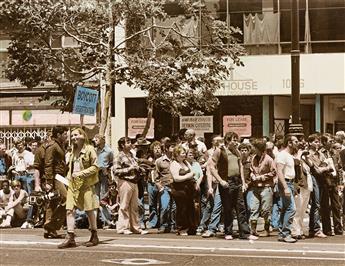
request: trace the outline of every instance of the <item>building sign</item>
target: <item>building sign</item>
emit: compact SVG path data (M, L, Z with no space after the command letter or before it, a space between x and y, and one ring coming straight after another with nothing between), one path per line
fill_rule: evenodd
M250 79L246 79L248 80L226 80L222 81L221 85L221 89L216 92L216 95L218 96L237 95L254 95L258 93L258 82L254 80Z
M192 129L196 132L196 136L204 136L204 133L212 133L213 131L213 116L180 116L180 128Z
M133 138L135 138L137 134L142 134L143 131L146 123L147 118L129 118L128 121L128 137ZM154 138L154 120L152 117L150 127L149 129L146 137L149 138Z
M232 131L236 133L241 137L249 137L252 135L251 122L251 115L239 115L235 116L223 116L223 133L225 136L225 133Z
M226 79L222 81L222 86L214 93L218 96L249 95L291 95L291 55L271 55L259 56L252 56L240 57L245 66L241 67L234 66L229 75ZM342 53L326 54L301 54L300 59L300 94L345 94L344 66L345 54Z
M72 113L77 114L85 115L94 116L96 112L96 108L98 100L98 91L96 90L91 89L79 86L77 86L77 87L74 100L73 111Z

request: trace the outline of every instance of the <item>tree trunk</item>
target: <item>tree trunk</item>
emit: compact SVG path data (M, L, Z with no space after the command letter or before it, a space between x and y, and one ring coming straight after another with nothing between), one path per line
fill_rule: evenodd
M110 109L110 103L112 95L111 91L111 87L109 90L107 85L106 93L104 99L103 106L103 110L101 119L101 123L99 133L100 135L105 136L105 134L108 122L108 118Z
M109 116L111 99L112 95L112 91L114 83L112 72L114 68L114 56L113 49L115 42L115 28L112 10L112 0L109 0L108 17L109 15L109 31L108 38L107 57L106 68L107 66L106 75L106 89L104 101L103 105L103 109L99 133L100 134L104 136L105 135L108 124L108 120Z
M146 123L142 133L142 137L145 138L146 138L146 136L150 127L152 119L153 113L153 105L154 104L150 103L147 108L148 110Z

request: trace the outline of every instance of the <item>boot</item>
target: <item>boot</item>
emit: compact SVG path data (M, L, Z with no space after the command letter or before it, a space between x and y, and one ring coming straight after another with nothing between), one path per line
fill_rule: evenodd
M258 236L257 229L257 221L253 220L251 222L250 220L251 234L251 235Z
M97 234L97 231L95 230L91 230L91 236L89 241L84 244L87 247L95 246L98 245L99 241Z
M61 249L67 248L76 247L75 236L76 235L72 232L67 232L66 238L65 238L64 242L58 245L58 248Z
M269 237L270 235L270 221L268 220L266 220L264 224L264 230L265 230L263 234L261 235L264 237Z

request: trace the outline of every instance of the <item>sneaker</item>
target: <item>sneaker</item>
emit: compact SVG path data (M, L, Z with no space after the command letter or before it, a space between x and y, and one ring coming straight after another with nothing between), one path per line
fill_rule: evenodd
M43 236L45 237L43 238L50 239L59 239L63 238L63 235L59 235L55 230L53 231L45 231Z
M149 234L149 231L145 230L140 230L140 234L143 235Z
M0 228L11 228L11 224L4 222L0 225Z
M133 234L133 232L127 229L125 229L122 233L125 235L129 235Z
M232 235L225 235L225 240L233 240L233 239Z
M26 221L26 223L25 221L21 227L21 229L33 229L34 227L35 226L31 223Z
M327 238L327 235L326 235L320 230L314 234L314 237L323 238Z
M298 240L304 240L305 238L305 236L303 235L294 235L296 236L291 236L294 238Z
M29 223L26 221L22 224L21 229L27 229L27 227Z
M205 238L214 237L216 234L214 232L207 230L206 232L202 234L202 237Z
M283 242L289 243L293 243L297 242L297 239L292 238L289 234L288 236L287 236L283 238Z
M186 230L180 230L182 231L178 231L176 234L180 236L188 236L188 234Z
M257 236L253 235L249 235L247 238L247 240L256 240L259 238Z
M196 231L196 235L201 236L203 234L204 230L198 228Z

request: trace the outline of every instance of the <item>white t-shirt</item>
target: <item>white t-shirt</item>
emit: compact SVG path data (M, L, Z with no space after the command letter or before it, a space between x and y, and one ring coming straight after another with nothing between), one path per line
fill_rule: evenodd
M25 150L21 153L17 152L12 158L12 163L15 168L16 171L18 172L22 172L27 171L27 167L30 165L33 165L34 161L34 154L26 150Z
M279 163L283 165L284 165L283 172L285 180L286 179L290 179L290 180L295 178L294 159L294 157L284 149L280 152L277 155L275 160L277 164Z
M3 207L7 206L9 202L10 198L13 193L13 189L12 191L11 189L9 194L4 193L3 189L2 188L0 191L0 208Z
M195 142L197 145L197 149L200 154L203 154L207 152L207 148L204 142L200 141L196 139ZM189 144L188 142L184 142L182 145L182 147L186 149L187 151L189 148Z

